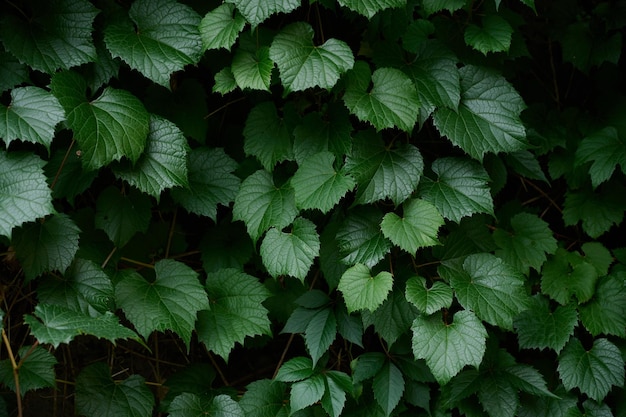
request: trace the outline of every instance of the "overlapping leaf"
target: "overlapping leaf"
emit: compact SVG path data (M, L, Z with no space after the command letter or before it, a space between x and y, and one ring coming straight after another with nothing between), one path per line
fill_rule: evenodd
M466 28L464 36L466 44L486 55L488 52L507 52L510 48L513 29L509 23L503 18L497 15L487 15L481 20L481 25L471 24Z
M270 49L266 46L260 46L258 49L250 50L239 48L234 52L231 70L236 83L241 89L252 89L269 91L271 80L272 71L274 67L274 63L270 58Z
M356 264L348 269L342 276L337 289L342 293L349 312L364 310L374 311L384 302L392 288L393 284L393 276L388 272L383 271L373 276L368 267L362 264Z
M353 265L359 263L366 265L368 267L374 267L388 253L391 248L391 244L384 236L381 231L379 226L383 216L379 210L372 206L363 206L352 211L337 232L336 238L342 257L341 261L348 265Z
M623 208L626 203L626 190L620 185L614 183L613 186L604 189L600 188L598 192L585 189L577 190L573 190L566 192L563 213L563 218L565 225L571 226L581 222L583 230L592 238L596 238L609 230L612 226L621 224L624 217L624 212Z
M390 8L398 8L406 5L406 0L339 0L339 4L365 16L370 20L377 12Z
M19 349L18 354L20 360L19 364L19 387L21 395L25 394L29 391L44 388L54 388L56 380L54 367L57 363L56 358L42 346L24 346ZM0 382L13 391L16 391L16 380L14 376L13 369L10 359L5 359L0 362Z
M192 393L182 393L175 398L167 408L170 417L201 417L209 415L219 417L244 417L244 412L240 405L228 395L222 394L216 396L212 398Z
M444 224L443 218L436 208L428 201L420 199L414 199L407 202L403 205L403 218L392 212L388 213L384 216L380 226L384 236L404 250L411 254L415 254L418 249L424 247L433 246L439 244L437 237L439 228Z
M233 4L224 3L207 13L201 21L199 26L199 30L204 50L224 48L229 50L236 41L246 22L244 17L236 10Z
M100 194L96 203L96 212L95 223L96 227L102 229L116 246L121 247L125 245L136 233L147 231L150 222L151 212L151 203L148 197L144 194L132 190L126 194L121 193L117 188L112 186L103 190Z
M255 106L249 113L247 117L243 134L245 138L244 149L247 155L255 156L261 163L267 171L273 171L275 163L293 159L293 148L291 136L282 118L278 116L276 108L273 102L264 102Z
M563 305L567 304L570 300L572 296L576 296L580 303L586 302L593 296L598 275L597 269L592 265L584 260L578 253L574 252L569 253L560 247L551 259L546 262L542 270L541 288L543 293L547 295L554 300Z
M274 14L282 12L283 13L288 13L294 10L300 6L300 0L227 0L228 3L233 3L250 24L254 27L261 23Z
M427 16L443 10L446 10L450 12L454 12L462 8L467 4L467 0L423 0L423 7Z
M0 94L18 85L28 81L28 67L24 64L20 63L19 60L9 53L4 51L4 48L0 48Z
M626 288L624 284L624 274L617 273L599 279L593 298L586 304L579 306L579 312L581 321L584 326L592 335L596 336L600 334L615 335L621 337L626 337Z
M320 152L329 151L333 153L337 159L343 159L344 155L349 153L351 146L351 135L352 127L347 109L340 103L329 104L329 108L326 113L312 112L303 117L300 124L294 128L294 154L296 162L300 165L310 157Z
M330 306L323 305L316 308L307 308L303 306L297 308L290 317L282 331L284 333L303 333L306 347L312 360L312 366L315 366L321 357L326 353L336 337L337 333L337 320L335 314Z
M414 305L423 313L430 315L443 308L449 308L453 299L453 291L449 285L440 281L436 281L428 288L426 279L422 277L411 277L406 284L406 299Z
M401 372L396 365L390 362L386 362L374 377L372 386L375 398L377 402L381 407L387 416L391 415L392 411L396 408L404 392L405 382Z
M391 291L387 299L374 311L365 310L361 311L364 327L373 326L375 331L386 341L389 346L393 345L398 339L410 329L413 319L419 314L419 310L407 301L404 295L401 291Z
M239 400L239 404L247 417L288 417L288 411L284 404L286 400L285 395L285 384L275 380L260 379L251 383L247 386L242 398Z
M614 127L607 127L584 138L576 150L576 164L580 165L588 162L592 162L589 171L593 186L596 187L611 177L619 163L622 173L626 173L626 144Z

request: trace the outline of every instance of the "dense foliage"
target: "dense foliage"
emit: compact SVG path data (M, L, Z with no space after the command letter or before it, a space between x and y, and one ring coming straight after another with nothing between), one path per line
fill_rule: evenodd
M2 342L0 415L153 416L305 417L312 416L456 416L525 417L626 416L625 368L626 344L626 252L622 222L626 205L626 96L622 44L626 26L626 0L309 0L7 0L0 2L0 288L2 296Z

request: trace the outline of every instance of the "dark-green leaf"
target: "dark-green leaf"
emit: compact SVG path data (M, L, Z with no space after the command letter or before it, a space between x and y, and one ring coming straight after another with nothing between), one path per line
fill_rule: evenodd
M255 156L261 163L267 171L273 171L275 165L279 162L293 159L293 147L291 137L283 119L279 117L274 103L270 102L264 102L255 106L249 113L247 117L243 134L245 138L244 145L244 150L247 155Z
M261 23L272 15L279 12L288 13L294 10L300 6L300 0L227 0L227 3L233 3L250 24L254 27Z
M581 165L592 161L589 171L594 188L610 178L619 163L622 173L626 174L626 144L614 127L607 127L584 138L576 150L576 164Z

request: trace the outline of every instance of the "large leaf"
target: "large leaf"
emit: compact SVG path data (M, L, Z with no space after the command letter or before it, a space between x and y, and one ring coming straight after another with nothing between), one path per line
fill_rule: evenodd
M497 15L490 15L484 17L481 22L481 25L471 24L466 28L464 36L466 44L486 55L488 52L507 52L510 48L513 29L509 23L503 18Z
M558 371L564 386L569 390L576 388L596 401L601 401L606 397L612 386L624 386L624 360L617 346L606 339L596 339L590 349L585 349L580 341L573 337L561 353L558 360Z
M276 108L273 102L264 102L257 105L249 112L245 125L243 134L245 138L244 149L247 155L255 156L261 163L267 171L273 171L275 165L279 162L293 159L293 149L291 136L283 120L278 116Z
M60 213L49 217L43 221L29 223L19 228L14 230L12 241L16 252L16 256L22 266L27 280L33 279L42 273L48 271L58 271L63 272L71 263L78 249L80 229L76 225L67 215Z
M368 267L362 264L356 264L348 269L342 276L337 289L342 293L349 312L361 310L367 310L374 311L384 302L392 288L393 284L393 276L388 272L384 271L372 276Z
M172 189L172 197L190 212L209 217L215 221L217 217L217 205L227 206L234 201L240 186L240 179L233 173L237 167L237 163L220 148L210 148L203 147L192 150L188 155L187 164L189 185L185 187L179 187Z
M95 223L96 227L102 229L117 247L123 247L137 233L147 231L150 222L151 212L151 201L147 196L132 189L126 194L122 193L116 188L112 186L103 190L100 194L96 203L96 211Z
M482 160L485 153L490 152L494 153L519 151L527 147L525 129L520 119L520 113L525 107L523 100L515 89L502 77L479 67L471 66L465 66L459 70L461 78L461 101L458 110L443 107L436 110L433 116L433 120L437 129L453 143L478 160Z
M355 139L352 149L347 158L345 169L356 178L358 186L356 197L356 202L364 204L388 198L398 205L408 198L417 188L423 171L423 159L419 150L411 144L406 144L393 148L386 147L379 135L367 131Z
M183 134L175 124L158 116L151 115L150 128L144 151L135 164L125 163L113 168L115 174L140 190L153 196L158 199L163 190L177 186L187 186L187 154L189 147Z
M20 392L22 396L29 391L44 388L55 388L55 372L54 367L57 363L56 358L42 346L23 346L18 350L19 362L19 384ZM0 362L0 382L10 389L16 391L15 379L12 365L10 359L5 359Z
M483 167L475 161L453 157L446 157L435 160L430 167L437 176L437 181L424 180L422 190L422 198L431 202L444 217L458 223L463 217L478 213L484 213L493 214L493 201L488 183L489 177Z
M353 78L361 78L360 82L351 82L346 89L343 99L349 110L361 120L371 123L378 130L396 127L407 132L411 132L417 120L420 104L416 88L410 78L400 70L392 68L378 68L372 75L368 66L364 62L360 61L355 64ZM370 89L370 80L372 85Z
M197 63L201 56L203 49L199 29L201 18L192 8L174 0L138 0L133 3L129 11L129 20L125 19L121 21L114 22L106 27L104 34L105 43L112 55L125 61L128 65L156 83L166 87L170 86L170 75L176 71L182 70L185 65Z
M621 272L620 274L613 274L599 279L593 298L586 304L579 306L579 312L581 321L585 328L593 335L606 334L614 335L624 338L626 335L626 287L624 284L624 276Z
M370 19L377 13L382 10L390 8L398 8L406 5L406 0L339 0L339 4L359 13Z
M38 87L28 86L11 90L11 101L8 107L0 103L0 137L8 147L12 141L17 139L28 142L39 143L43 145L49 150L54 136L56 125L65 119L65 114L57 99L50 93Z
M432 246L439 244L437 237L439 228L444 224L443 218L439 212L430 202L420 199L414 199L407 202L403 205L403 216L401 217L392 212L388 213L384 216L380 226L384 236L404 250L413 255L420 248Z
M207 13L201 21L199 26L199 30L204 49L217 49L221 48L230 49L243 29L246 22L244 17L238 12L232 4L224 3Z
M13 228L27 222L32 221L50 214L53 210L51 192L47 185L43 169L44 162L34 154L10 153L0 150L0 235L10 237Z
M299 7L301 2L298 0L227 0L227 3L233 3L250 24L254 27L261 23L274 14L279 12L288 13Z
M78 73L71 71L64 71L54 75L51 82L51 89L66 112L67 124L74 132L74 137L78 144L83 166L89 169L97 169L115 160L120 160L123 156L133 162L137 161L144 149L149 129L149 115L140 101L128 91L116 89L112 87L106 87L96 99L88 100L85 95L87 88L86 82Z
M376 208L372 206L361 206L350 212L348 217L340 227L336 234L336 238L342 257L341 261L347 265L353 265L359 263L363 264L369 267L374 267L390 251L391 243L385 238L380 229L380 223L382 219L382 213Z
M463 264L462 269L441 267L440 274L449 280L459 302L467 309L474 311L479 318L491 324L507 329L512 329L513 318L519 313L527 308L529 304L529 298L524 287L524 277L516 270L493 255L486 253L468 255Z
M224 269L207 275L206 288L211 308L200 312L198 316L197 330L199 339L211 351L226 359L237 342L243 344L245 337L266 334L271 334L270 322L267 316L268 310L261 304L271 295L256 278L234 269Z
M188 348L198 311L208 309L209 305L207 295L200 283L196 272L184 264L173 260L165 259L155 263L155 272L156 276L153 282L149 282L136 272L126 270L115 287L115 295L117 304L124 312L127 318L144 338L148 337L152 331L160 331L171 330L178 334Z
M288 417L288 411L284 404L286 400L285 395L285 384L274 380L260 379L249 384L239 402L239 404L247 417Z
M55 1L35 0L26 2L23 6L27 6L31 15L5 13L0 20L0 36L6 49L18 58L22 62L26 63L34 69L49 73L53 73L60 68L66 69L92 61L96 58L96 49L92 40L93 22L99 11L87 0L61 0Z
M452 324L443 322L438 314L429 317L419 316L415 319L411 328L413 332L412 350L417 359L425 359L428 366L435 377L440 384L445 384L463 368L467 365L479 367L485 352L487 332L479 319L471 311L463 310L455 313Z
M341 75L352 68L354 64L354 57L351 49L345 42L332 38L319 46L314 45L312 40L314 35L313 28L306 22L296 22L282 29L280 33L275 36L270 49L270 57L278 66L283 87L288 91L299 91L314 87L329 89L335 85Z
M589 162L593 162L589 168L589 173L591 177L592 185L596 187L611 177L619 163L622 173L626 173L626 144L614 127L607 127L586 137L580 144L576 150L576 164L579 165Z
M415 306L423 313L429 315L443 308L450 308L453 298L453 292L449 285L441 281L436 281L428 288L426 279L418 276L410 278L406 284L406 299Z
M147 386L143 377L137 374L131 376L120 382L115 382L109 374L109 370L106 364L102 362L98 362L83 369L76 380L76 410L79 415L98 417L116 416L125 417L151 417L154 406L155 397Z

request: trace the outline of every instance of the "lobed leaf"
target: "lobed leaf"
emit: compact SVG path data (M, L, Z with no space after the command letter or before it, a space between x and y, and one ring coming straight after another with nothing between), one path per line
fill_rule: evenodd
M95 226L100 229L104 230L111 241L118 247L122 247L126 245L136 233L147 231L150 221L152 204L147 195L132 190L126 194L122 193L115 186L111 186L104 189L100 194L96 202L96 207Z
M594 189L602 183L610 179L618 164L620 165L622 173L626 173L626 143L619 135L616 128L609 126L584 138L576 149L575 158L575 165L581 165L590 162L589 172Z
M444 308L449 308L453 300L453 292L449 285L441 281L434 281L431 286L427 287L426 279L422 277L411 277L406 284L406 299L415 306L423 313L430 315Z
M244 89L248 88L252 89L269 91L271 82L272 71L274 68L274 63L270 58L270 49L266 46L262 46L253 51L238 48L234 53L231 68L234 79L239 88Z
M240 12L236 11L233 4L224 3L207 13L202 19L199 26L199 32L202 40L203 50L223 48L229 50L233 45L246 24L246 20Z
M410 329L413 319L419 314L419 310L407 301L401 291L391 291L386 300L375 311L365 310L361 312L364 327L368 327L372 325L377 334L381 336L389 346L393 345L398 339Z
M251 109L246 120L243 134L245 138L244 145L244 150L247 155L255 156L261 163L267 171L272 172L277 163L293 159L293 147L291 137L283 119L278 116L276 108L273 102L262 102Z
M360 310L367 310L374 311L384 302L392 288L393 284L393 276L388 272L381 272L374 276L372 276L368 267L362 264L356 264L345 271L341 278L337 289L342 293L349 313Z
M612 226L621 224L624 217L624 213L623 208L626 203L626 190L620 185L615 185L599 192L584 189L567 191L565 197L565 201L563 209L563 220L566 226L571 226L582 222L582 228L585 233L593 238L597 238L609 230Z
M413 256L420 248L432 246L439 244L437 237L439 228L444 225L444 219L434 205L425 200L419 199L413 199L404 203L403 208L403 218L392 212L385 214L380 225L383 235L395 244Z
M590 301L580 306L579 307L580 320L585 328L594 336L601 334L614 335L621 337L626 337L626 290L623 273L619 273L603 277L598 280L594 295Z
M57 363L56 357L41 346L30 346L26 345L21 347L18 352L19 368L19 389L22 396L30 391L45 388L55 388L56 381L55 370L54 368ZM16 390L16 381L14 375L13 368L10 359L5 359L0 362L0 380L6 387L15 392Z
M471 24L465 29L464 37L466 44L485 55L490 52L508 52L511 44L513 29L509 23L503 18L497 15L490 14L482 18L481 25Z
M300 0L227 0L227 3L231 3L235 5L240 12L254 28L271 16L277 13L288 13L296 9L300 6Z
M288 417L288 411L284 405L285 399L285 384L279 382L266 379L260 379L251 383L247 386L242 398L238 401L246 417Z

